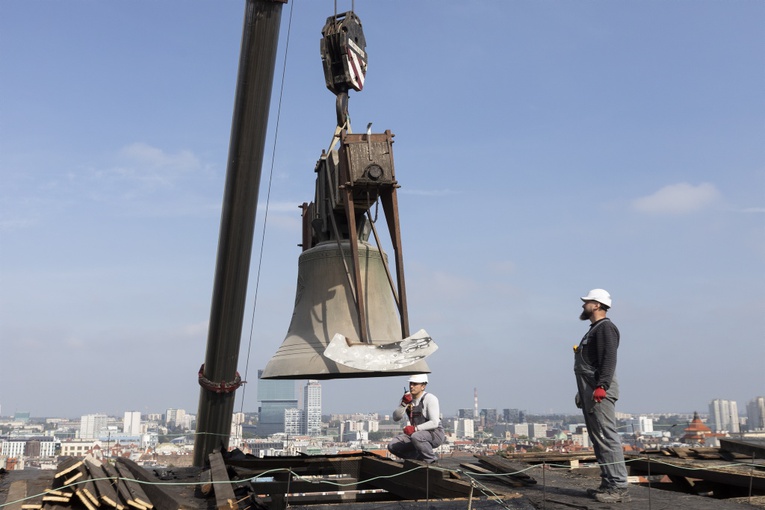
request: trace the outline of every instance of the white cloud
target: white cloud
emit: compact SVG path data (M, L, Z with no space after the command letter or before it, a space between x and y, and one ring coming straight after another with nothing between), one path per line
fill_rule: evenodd
M177 171L194 170L200 167L200 163L197 157L191 152L187 150L182 150L175 154L169 154L158 148L149 145L145 143L134 143L122 148L119 153L121 157L140 165L155 168L159 168L172 169Z
M686 214L701 210L713 204L719 200L720 194L714 185L707 183L702 183L697 186L686 183L679 183L666 186L650 195L633 200L632 205L637 212L660 214Z
M126 183L131 183L135 188L120 188L124 195L131 196L136 193L142 193L171 188L175 185L177 181L187 175L202 170L202 165L198 158L190 151L182 150L176 153L169 153L145 143L137 142L126 146L119 150L118 157L120 164L106 170L94 172L97 177L109 183L122 186Z

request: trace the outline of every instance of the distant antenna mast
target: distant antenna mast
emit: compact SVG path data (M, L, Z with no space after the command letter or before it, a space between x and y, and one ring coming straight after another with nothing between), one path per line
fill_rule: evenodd
M478 395L477 388L474 388L474 419L478 419L479 418L478 405Z

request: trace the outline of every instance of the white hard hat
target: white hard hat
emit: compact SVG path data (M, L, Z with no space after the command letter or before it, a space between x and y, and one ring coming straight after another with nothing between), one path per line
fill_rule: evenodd
M612 303L610 294L606 290L602 289L593 289L589 291L588 295L580 298L583 301L596 301L610 308Z
M409 377L408 382L413 383L428 383L428 378L427 374L416 374Z

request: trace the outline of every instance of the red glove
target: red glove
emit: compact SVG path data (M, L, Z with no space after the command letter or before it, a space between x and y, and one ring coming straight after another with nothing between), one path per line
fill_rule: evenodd
M411 425L407 425L403 430L403 431L406 435L411 436L414 431L415 433L415 427Z
M596 403L600 403L605 397L606 399L606 390L601 387L599 387L594 390L593 394L593 398Z
M403 405L407 405L411 403L413 399L411 393L408 393L408 392L403 395L401 402Z

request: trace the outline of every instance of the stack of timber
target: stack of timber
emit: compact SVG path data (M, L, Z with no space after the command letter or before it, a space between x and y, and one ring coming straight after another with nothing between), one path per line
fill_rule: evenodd
M706 460L738 460L751 459L750 455L733 452L715 447L669 447L658 450L647 450L641 453L644 455L659 455L669 457L686 458Z
M412 500L469 498L472 491L471 483L465 480L455 471L413 461L398 462L367 452L331 455L267 457L261 458L235 451L222 454L212 453L210 459L210 473L201 475L211 482L215 492L219 486L233 487L237 493L243 481L250 485L250 504L255 508L282 508L292 504L330 504ZM216 492L216 506L218 510L230 508L231 494L219 496ZM241 495L233 497L242 503ZM213 456L222 456L214 461Z
M763 451L751 446L747 453L734 451L725 447L718 448L704 447L678 447L659 450L648 450L638 453L625 455L631 475L636 475L652 481L660 480L668 483L655 485L660 488L664 485L671 485L673 489L694 494L711 494L719 498L765 496L765 465ZM743 449L743 445L736 445L736 448Z
M594 452L590 451L584 452L573 452L569 453L557 452L526 452L522 453L504 452L497 454L502 457L530 464L547 464L553 466L559 465L568 467L577 465L580 462L597 462Z
M29 494L31 487L24 487L27 499L17 506L18 510L177 510L181 507L176 501L157 487L152 485L142 485L141 482L148 482L149 478L140 467L128 459L119 458L114 465L92 459L80 459L69 457L59 464L50 486L35 494ZM9 502L22 500L14 497Z
M502 483L511 487L524 487L536 485L537 481L526 473L526 468L517 463L514 463L500 456L490 456L476 455L475 458L478 459L478 463L463 463L459 466L466 470L468 475L477 479L490 479L494 481Z

